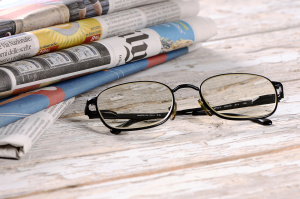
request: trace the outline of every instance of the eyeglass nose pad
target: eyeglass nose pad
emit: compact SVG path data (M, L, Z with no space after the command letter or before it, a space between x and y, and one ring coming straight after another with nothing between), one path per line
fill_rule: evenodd
M173 111L171 115L171 120L174 120L176 116L177 108L177 103L175 102Z
M204 110L207 115L212 116L211 112L208 110L201 100L200 98L198 101L198 102L202 109Z

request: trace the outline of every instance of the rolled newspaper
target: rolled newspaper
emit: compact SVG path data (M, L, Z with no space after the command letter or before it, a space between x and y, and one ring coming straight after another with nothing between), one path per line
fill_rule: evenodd
M180 0L171 0L164 2L150 5L128 10L122 11L107 15L81 20L74 22L50 27L8 37L0 38L0 64L2 64L54 51L82 44L87 43L114 36L127 33L139 29L186 17L195 16L198 12L199 8L199 4L197 0L190 0L186 1ZM45 19L41 19L41 21L45 21Z
M17 34L51 26L70 22L78 20L120 11L135 7L161 2L166 0L112 0L59 0L37 0L15 1L17 0L10 1L4 0L0 2L0 37Z
M154 56L161 53L167 52L188 46L195 43L204 41L216 34L216 27L214 23L211 19L202 17L192 17L187 19L170 22L126 34L113 37L88 44L77 46L61 51L38 56L28 59L5 64L0 67L0 96L2 98L39 88L61 81L101 70L107 69L141 59Z

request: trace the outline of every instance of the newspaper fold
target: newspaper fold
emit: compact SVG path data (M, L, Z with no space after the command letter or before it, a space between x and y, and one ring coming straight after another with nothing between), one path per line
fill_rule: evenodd
M82 45L77 46L60 51L46 54L23 60L5 64L0 66L0 98L2 98L40 88L57 82L106 69L156 55L162 53L167 52L188 46L195 43L204 41L216 34L216 27L214 23L211 19L203 17L192 17L142 29L138 31L133 32Z
M50 27L3 38L0 38L0 64L6 63L55 51L82 44L88 43L109 37L124 34L139 29L187 17L195 16L199 10L199 2L196 0L182 1L184 0L171 0L169 1L122 11L107 15L86 19L60 25ZM42 23L49 18L45 19L40 19ZM0 30L1 28L1 21L0 23Z
M30 150L32 146L37 140L56 120L64 111L74 100L74 98L70 99L36 113L0 129L0 158L7 158L20 159L24 154Z

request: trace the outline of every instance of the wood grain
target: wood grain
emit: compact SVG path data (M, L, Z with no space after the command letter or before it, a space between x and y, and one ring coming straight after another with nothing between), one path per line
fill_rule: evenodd
M300 21L299 2L291 0L279 1L256 0L247 2L237 1L215 0L211 1L200 1L202 8L199 14L213 17L218 27L218 35L203 44L203 48L179 58L95 89L77 97L76 101L52 127L41 137L28 154L19 161L11 160L0 160L0 198L20 197L27 198L188 198L300 198L300 172L300 137L299 133L300 125L300 68ZM215 116L178 116L174 120L157 127L140 131L124 132L120 135L112 135L106 127L98 120L89 120L83 113L85 102L88 98L95 96L105 88L119 83L138 80L151 80L163 82L172 88L179 84L187 83L198 85L206 78L218 73L241 72L254 73L266 76L272 80L279 81L284 85L285 97L279 105L275 114L270 117L274 124L270 126L263 126L247 121L232 121L221 119ZM190 88L177 91L175 96L179 109L198 107L198 93Z
M33 198L55 198L72 197L75 195L81 198L86 198L86 193L93 198L111 198L117 195L122 196L122 198L181 198L185 197L194 198L288 198L297 198L299 193L298 174L300 172L299 161L299 148L290 148L285 150L279 150L273 153L260 154L256 154L246 157L242 157L235 159L225 159L208 163L195 163L191 165L153 172L138 173L134 175L129 175L117 178L80 184L80 186L72 186L50 192L46 192L35 194ZM280 172L283 170L289 170L286 172Z

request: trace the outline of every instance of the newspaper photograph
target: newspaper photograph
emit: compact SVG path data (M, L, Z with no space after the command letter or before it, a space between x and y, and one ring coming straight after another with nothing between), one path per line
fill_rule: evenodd
M154 0L150 1L142 0L17 0L19 1L13 0L9 2L6 1L0 2L0 38L3 37L13 35L38 29L83 19L115 12L152 3L158 3L166 0Z
M2 38L0 38L0 64L2 64L51 52L82 44L88 43L102 39L134 31L143 28L156 25L167 22L197 15L199 8L199 2L196 0L182 1L184 0L173 0L171 1L164 2L122 11L107 15L85 19L70 23L67 23L20 34Z
M73 104L74 98L69 99L69 100L62 102L47 109L41 110L41 111L26 117L16 122L1 128L0 129L0 158L6 158L19 159L26 153L30 150L32 146L45 131L54 123L70 104ZM16 112L15 116L19 115Z
M50 53L19 61L8 63L0 66L1 75L0 84L0 98L2 98L45 86L56 82L101 70L107 69L141 59L153 56L161 53L170 51L185 47L198 42L204 41L216 34L216 28L214 23L211 19L202 17L193 17L183 20L179 20L162 24L148 28L141 29L141 30L109 38L88 44L77 46L57 52Z

